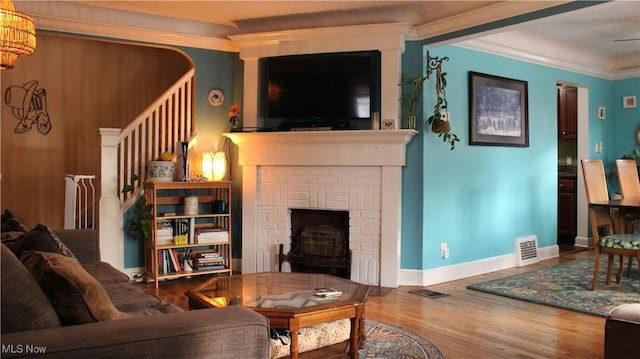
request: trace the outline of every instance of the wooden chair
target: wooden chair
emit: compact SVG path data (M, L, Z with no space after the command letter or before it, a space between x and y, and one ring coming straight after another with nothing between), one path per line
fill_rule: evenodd
M638 169L636 161L632 159L618 159L616 162L617 173L620 187L621 194L623 198L640 198L640 179L638 173ZM640 219L640 211L633 211L635 212L625 214L624 223L624 233L633 233L636 229L637 224ZM630 257L630 260L628 264L627 275L629 276L634 257Z
M640 180L636 161L631 159L618 159L616 162L617 171L621 193L624 198L640 198Z
M599 204L608 203L609 199L607 188L603 162L600 160L593 160L585 159L581 161L587 197L589 205L589 216L595 248L594 255L594 267L591 290L595 290L597 284L601 253L608 254L608 262L606 282L609 285L613 268L614 256L619 254L620 258L620 266L616 274L616 283L620 282L623 265L623 256L633 256L640 260L640 235L630 234L618 234L614 233L614 229L613 220L610 213L609 207L605 205L593 205L594 203ZM603 231L603 236L599 233Z

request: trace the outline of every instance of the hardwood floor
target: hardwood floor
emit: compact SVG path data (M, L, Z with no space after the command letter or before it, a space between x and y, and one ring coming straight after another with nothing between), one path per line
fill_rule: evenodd
M366 307L366 317L409 329L425 337L437 346L446 358L602 358L604 343L604 318L503 297L465 289L468 284L502 277L556 264L561 262L592 255L592 251L579 251L563 250L563 256L524 267L510 269L426 287L431 290L447 294L444 298L431 299L410 293L408 291L424 288L404 286L391 290L384 296L369 296ZM203 276L160 283L160 288L156 290L152 285L144 285L147 290L169 301L186 308L187 302L184 292L202 281Z

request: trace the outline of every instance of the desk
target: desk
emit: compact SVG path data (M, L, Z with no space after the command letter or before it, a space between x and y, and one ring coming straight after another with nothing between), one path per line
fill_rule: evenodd
M607 207L611 209L617 209L618 213L615 219L615 227L614 229L616 233L624 233L624 216L628 213L636 213L640 211L640 198L630 198L624 199L609 200L607 203L601 202L596 202L589 204L592 206Z

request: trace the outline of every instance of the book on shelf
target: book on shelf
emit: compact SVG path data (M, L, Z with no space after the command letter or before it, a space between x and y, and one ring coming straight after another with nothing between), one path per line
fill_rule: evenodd
M194 269L201 270L216 270L225 269L225 266L221 264L219 265L215 265L199 266Z
M205 228L201 229L196 229L195 234L195 239L196 243L200 244L207 243L225 243L229 241L229 233L226 229L222 228Z
M188 218L177 218L173 220L173 245L182 245L189 244L189 235L191 223L190 225L191 220Z
M163 220L157 222L156 229L156 240L159 245L168 245L172 244L173 236L173 227L170 220Z
M174 272L178 272L182 271L182 266L180 263L180 255L173 249L165 249L158 251L158 270L159 274L169 274Z

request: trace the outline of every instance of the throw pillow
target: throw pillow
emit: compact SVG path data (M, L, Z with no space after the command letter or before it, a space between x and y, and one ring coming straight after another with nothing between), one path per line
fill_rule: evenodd
M56 312L43 292L39 284L31 274L4 244L0 244L1 283L0 287L1 291L1 331L3 335L7 333L23 331L60 327L61 323Z
M2 221L1 230L1 232L18 231L22 232L26 232L30 230L29 229L27 225L23 223L20 219L16 218L10 218Z
M112 303L107 292L98 281L94 278L74 259L55 253L33 251L24 253L21 259L23 263L36 279L56 311L63 325L70 325L126 318L126 314L119 311Z
M40 223L15 241L11 248L15 255L20 258L23 253L27 251L35 251L50 252L60 254L76 259L73 253L64 244L53 231L49 229L46 225Z

